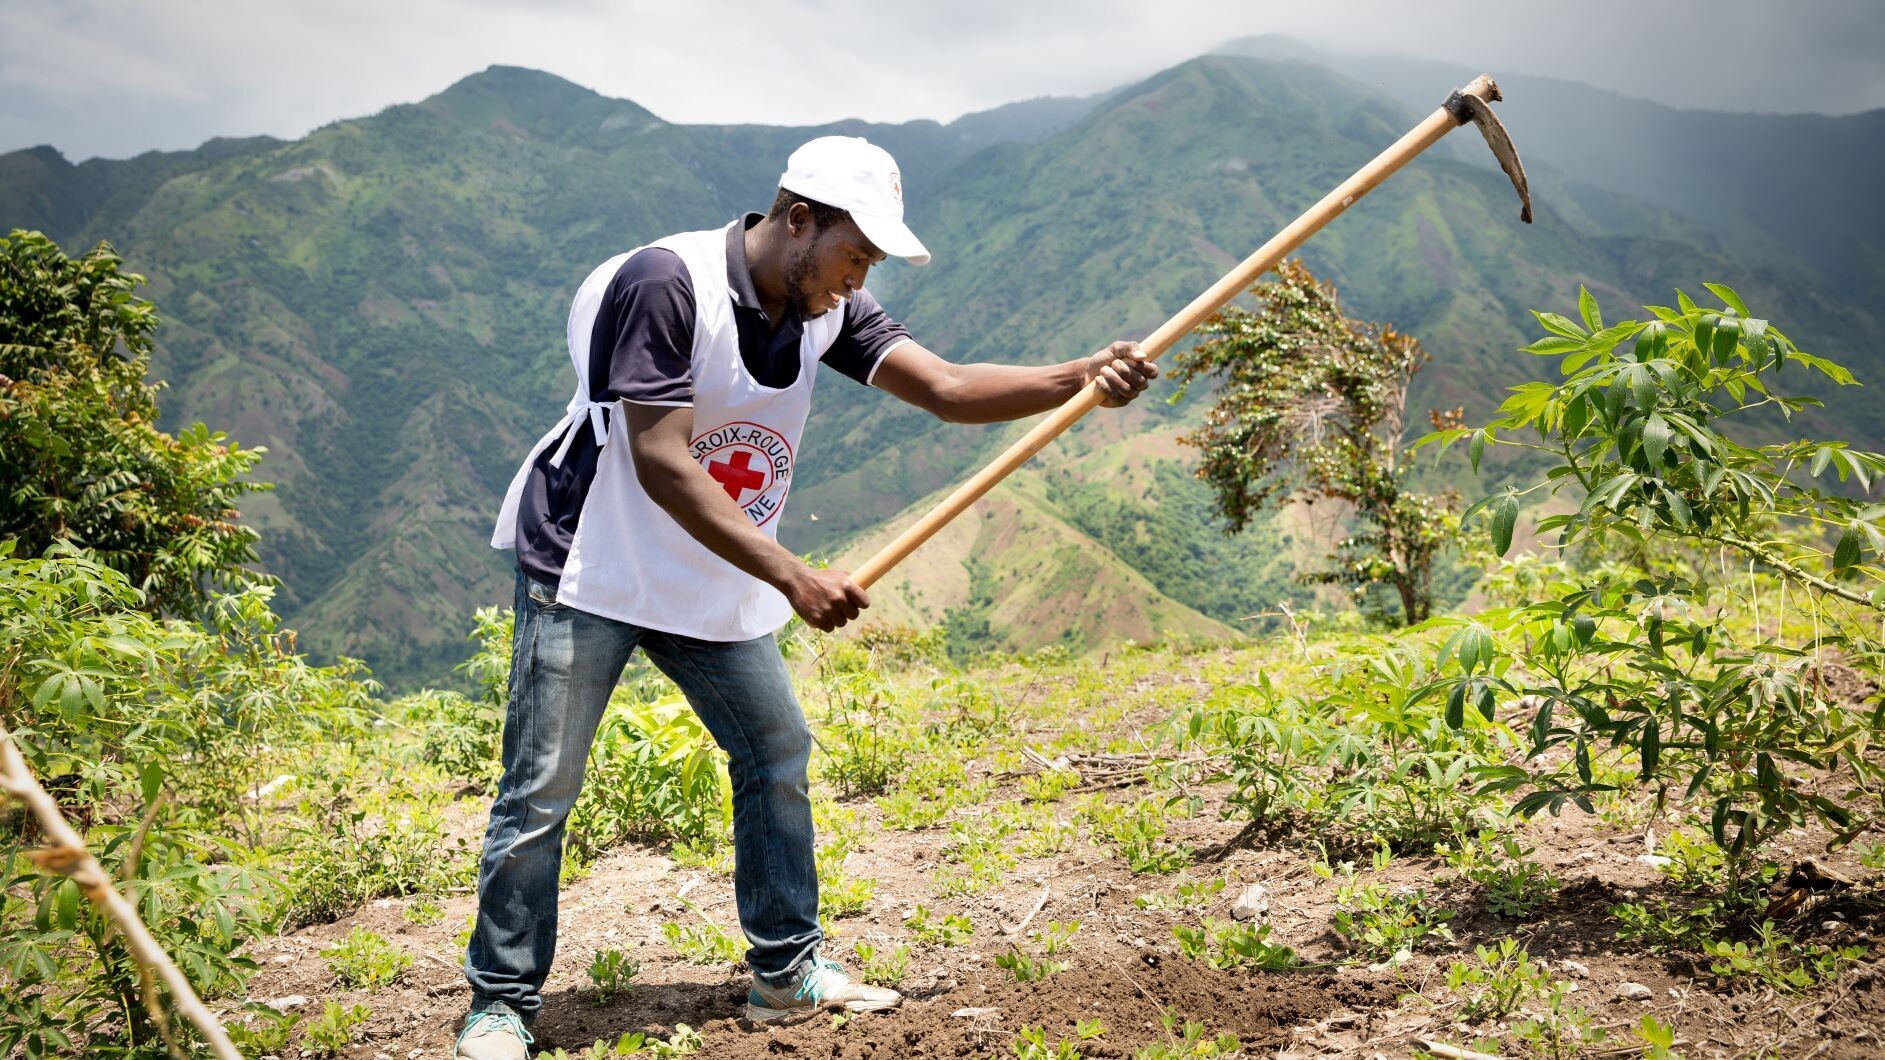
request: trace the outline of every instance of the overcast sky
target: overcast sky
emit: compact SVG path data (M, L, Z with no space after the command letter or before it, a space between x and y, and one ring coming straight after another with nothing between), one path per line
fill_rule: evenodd
M1237 36L1277 32L1332 50L1443 59L1499 73L1535 73L1577 80L1677 106L1735 110L1847 113L1885 106L1885 0L1540 0L1289 2L1270 0L952 0L948 4L844 0L669 0L300 0L0 0L0 151L50 142L72 159L194 147L211 136L266 133L291 139L327 122L422 98L494 62L544 69L611 96L627 97L676 122L812 124L849 116L882 121L952 117L1019 99L1098 92L1156 72Z

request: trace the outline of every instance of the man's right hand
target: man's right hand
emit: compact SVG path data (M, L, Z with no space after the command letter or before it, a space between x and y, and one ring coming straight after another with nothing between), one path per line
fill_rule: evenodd
M781 588L796 613L808 624L819 630L828 632L857 618L861 610L869 606L869 598L864 589L854 583L844 570L803 568L802 575Z

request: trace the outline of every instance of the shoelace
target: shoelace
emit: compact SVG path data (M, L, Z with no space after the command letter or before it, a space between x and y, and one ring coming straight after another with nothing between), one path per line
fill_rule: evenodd
M822 1003L824 990L819 972L829 971L848 979L839 964L815 953L812 959L812 967L801 981L795 993L795 998L802 1000L808 997L816 1003Z
M533 1037L516 1014L504 1011L484 1010L472 1014L460 1036L460 1041L476 1032L488 1021L497 1023L495 1030L510 1030L527 1046L534 1043Z

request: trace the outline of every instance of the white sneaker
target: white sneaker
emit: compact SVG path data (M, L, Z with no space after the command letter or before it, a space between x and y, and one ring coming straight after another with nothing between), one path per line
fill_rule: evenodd
M517 1015L507 1011L477 1011L469 1014L457 1041L454 1056L456 1060L527 1060L530 1044L535 1040Z
M871 986L855 981L837 963L815 954L802 968L800 975L784 986L772 987L755 978L747 1001L746 1014L750 1020L765 1022L827 1009L841 1009L851 1012L866 1012L887 1009L900 1004L903 996L893 990Z

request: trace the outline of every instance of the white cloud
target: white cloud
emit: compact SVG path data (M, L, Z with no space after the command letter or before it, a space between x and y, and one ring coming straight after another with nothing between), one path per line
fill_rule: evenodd
M1805 0L1795 5L1589 0L1581 4L1362 0L1311 5L1273 0L1065 0L890 4L877 0L776 0L772 3L465 0L310 0L297 4L248 0L0 0L0 85L10 99L0 118L0 150L50 141L73 157L190 147L215 134L299 136L317 125L423 97L493 62L544 69L681 122L813 124L852 116L884 121L941 119L1024 97L1094 93L1143 77L1236 36L1282 32L1335 51L1420 55L1500 72L1546 73L1682 106L1845 113L1885 104L1885 23L1878 0Z

